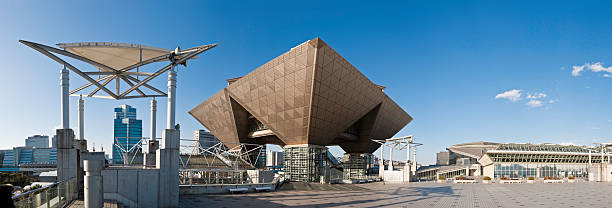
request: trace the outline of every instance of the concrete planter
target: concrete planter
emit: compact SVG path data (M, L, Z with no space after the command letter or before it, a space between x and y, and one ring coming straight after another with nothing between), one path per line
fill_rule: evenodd
M509 184L522 183L522 181L520 180L500 180L499 183L502 184Z
M446 183L446 180L439 180L436 182L441 183Z
M483 180L483 184L489 184L492 182L489 180Z
M545 180L542 182L547 183L564 183L564 181L562 180Z
M568 179L568 183L576 183L576 180L574 179Z
M535 180L527 180L527 183L530 184L534 184L535 182Z
M476 181L474 180L454 180L454 183L457 184L464 184L468 183L473 184L471 183L476 183Z

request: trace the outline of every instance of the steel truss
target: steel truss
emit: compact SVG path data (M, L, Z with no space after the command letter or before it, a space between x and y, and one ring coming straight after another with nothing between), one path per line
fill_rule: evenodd
M181 141L190 141L191 145L181 145L181 153L180 162L183 169L194 169L189 167L193 164L190 164L195 157L204 162L205 167L197 168L198 169L218 169L215 162L222 161L230 169L238 170L239 169L253 169L258 161L261 154L266 154L261 152L263 145L256 144L234 143L222 143L220 142L207 148L201 146L198 140L188 139L181 139ZM233 148L229 148L225 145L234 146Z
M179 64L186 65L187 61L208 50L214 48L217 44L212 44L200 46L183 50L178 50L146 60L141 60L137 63L131 65L120 69L116 69L79 55L70 52L66 50L23 40L18 41L61 64L68 69L82 77L90 83L75 89L70 92L70 96L80 96L114 99L116 100L149 97L167 97L168 94L146 83L155 78ZM85 72L79 69L57 56L60 55L78 60L91 65L99 69L100 71ZM130 71L154 62L169 61L171 63L152 73L138 72ZM91 86L97 87L88 94L77 94L77 93ZM114 92L105 86L115 79L116 84ZM121 80L130 86L130 88L122 91L120 87ZM142 91L139 87L146 87L157 94L149 94ZM101 90L108 94L108 96L100 95L95 95ZM97 79L92 78L91 75L104 75ZM135 90L140 95L128 95ZM141 81L139 77L145 77Z

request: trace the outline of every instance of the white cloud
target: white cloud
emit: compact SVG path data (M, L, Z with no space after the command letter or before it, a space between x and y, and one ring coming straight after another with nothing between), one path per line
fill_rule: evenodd
M572 66L573 70L572 71L572 76L580 76L580 73L586 69L596 73L599 72L605 72L604 77L612 77L612 66L608 67L602 66L604 65L600 62L597 62L592 64L590 63L586 63L580 66Z
M585 66L584 65L582 66L572 66L573 69L571 73L572 73L572 76L578 76L581 74L579 73L583 71Z
M543 93L536 93L534 94L528 93L527 98L530 99L538 99L547 97L547 94Z
M552 99L554 100L549 100L548 103L552 104L558 102L558 99Z
M495 99L499 99L498 98L510 100L510 101L515 102L521 99L521 91L523 90L514 89L496 95L495 98Z
M542 102L539 100L531 100L529 101L525 104L533 108L539 107L543 106Z

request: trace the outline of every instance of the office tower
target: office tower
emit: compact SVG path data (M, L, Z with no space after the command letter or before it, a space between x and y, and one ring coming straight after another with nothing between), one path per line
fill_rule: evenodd
M40 135L34 135L29 137L25 140L26 146L26 147L33 148L49 148L49 138L48 136Z
M56 148L56 138L55 134L52 138L51 145L52 148Z
M133 157L136 152L140 151L133 146L139 143L142 137L142 120L138 120L136 117L136 109L128 105L123 105L114 109L114 138L113 145L112 162L115 164L123 164L124 162L123 157L128 156L129 158Z
M194 133L194 140L197 140L196 145L199 145L199 147L205 150L221 142L214 135L209 132L205 130L196 130ZM199 152L205 152L201 150L200 150Z

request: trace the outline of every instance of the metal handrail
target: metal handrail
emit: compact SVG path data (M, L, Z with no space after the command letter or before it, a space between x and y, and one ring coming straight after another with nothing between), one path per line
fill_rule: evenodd
M15 207L45 207L49 208L54 207L63 207L71 202L76 199L76 177L63 181L50 184L43 187L25 192L12 197Z

